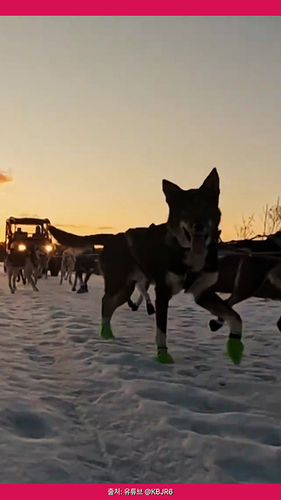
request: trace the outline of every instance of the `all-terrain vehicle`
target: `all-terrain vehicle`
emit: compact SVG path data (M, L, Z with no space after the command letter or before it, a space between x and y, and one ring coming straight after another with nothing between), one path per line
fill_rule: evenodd
M49 269L52 276L58 276L59 269L56 261L55 248L52 241L52 236L50 235L48 227L50 223L49 219L31 218L22 218L10 217L6 220L5 239L5 253L9 250L12 244L19 251L24 251L34 245L38 244L45 247L45 249L51 256L49 263ZM26 231L22 230L23 225Z

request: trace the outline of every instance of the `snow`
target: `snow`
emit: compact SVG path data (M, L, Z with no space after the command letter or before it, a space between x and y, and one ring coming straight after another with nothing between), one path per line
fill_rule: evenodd
M112 321L116 341L102 341L97 334L103 285L102 277L92 277L89 283L89 293L82 295L71 292L68 283L59 284L59 277L38 281L39 292L32 291L31 287L20 284L14 296L10 294L6 275L0 267L0 342L1 364L0 439L0 483L276 483L280 482L281 460L281 360L280 334L275 326L280 314L279 303L254 299L249 300L236 308L244 320L244 358L240 366L233 365L226 356L227 326L213 334L208 328L209 314L194 304L191 297L181 293L170 302L168 344L176 365L160 365L154 359L154 317L148 317L144 304L134 313L125 305L116 312Z

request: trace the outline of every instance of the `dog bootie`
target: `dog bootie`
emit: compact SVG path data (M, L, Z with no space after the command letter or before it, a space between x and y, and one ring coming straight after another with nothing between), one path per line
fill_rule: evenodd
M100 337L106 340L114 339L115 338L112 331L111 326L109 322L101 322L101 324L99 326L99 333Z
M174 364L174 361L172 357L168 352L167 349L164 350L160 349L162 350L158 350L157 356L155 358L159 363L168 364Z
M244 347L243 344L239 338L229 338L227 344L227 354L229 358L234 364L239 365L241 361L242 360Z

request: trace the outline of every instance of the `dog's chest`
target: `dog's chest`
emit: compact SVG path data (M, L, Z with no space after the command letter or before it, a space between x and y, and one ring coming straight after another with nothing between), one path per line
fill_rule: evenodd
M200 277L202 273L196 273L188 271L183 274L177 274L173 272L168 271L166 275L166 283L170 290L173 295L177 295L180 291L184 290L187 292L195 286L197 281Z
M193 280L193 274L190 269L187 263L187 256L185 252L181 252L181 254L171 252L169 256L168 263L168 268L166 274L166 283L170 290L173 296L177 294L184 289L186 280L189 274L192 274L192 278Z
M13 267L24 267L26 263L26 254L23 252L17 252L9 254L8 259L8 263Z
M179 275L172 272L167 272L166 277L166 283L170 290L171 290L171 294L174 295L178 294L182 289L183 291L184 277L183 275Z

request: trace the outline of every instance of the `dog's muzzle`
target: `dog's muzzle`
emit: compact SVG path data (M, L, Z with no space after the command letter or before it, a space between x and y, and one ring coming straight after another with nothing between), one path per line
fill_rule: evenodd
M187 224L182 224L182 230L185 241L189 244L192 252L196 254L202 254L206 250L206 246L209 238L209 236L203 224L195 224L191 227L187 227Z
M207 235L204 233L193 233L191 241L191 250L196 254L203 254L206 249L206 245Z

